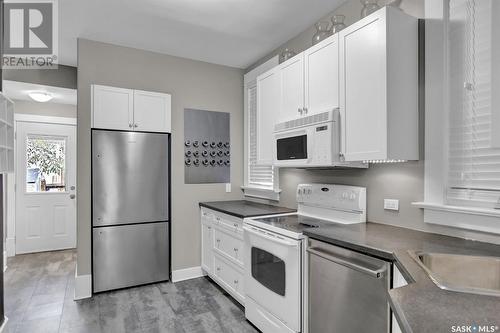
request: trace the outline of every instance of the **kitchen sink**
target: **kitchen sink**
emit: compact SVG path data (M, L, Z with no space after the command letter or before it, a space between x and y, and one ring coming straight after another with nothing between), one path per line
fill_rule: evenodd
M435 253L417 252L409 251L410 254L416 261L426 272L434 283L442 289L460 292L496 296L500 296L500 257L462 255L439 253Z

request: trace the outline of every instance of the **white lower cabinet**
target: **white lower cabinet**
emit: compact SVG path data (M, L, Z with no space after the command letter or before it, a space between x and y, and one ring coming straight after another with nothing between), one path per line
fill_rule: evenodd
M243 236L243 220L232 216L205 208L201 208L202 251L201 255L202 261L201 265L206 274L209 276L239 302L244 305L244 287Z
M396 265L393 265L393 288L397 288L402 287L408 285L407 281L399 270ZM392 321L391 333L402 333L402 331L396 318L393 312L391 310Z
M243 272L241 268L236 266L226 259L216 254L214 257L214 266L215 270L214 272L215 280L223 287L234 297L240 302L243 303L244 301L244 285L243 287L244 279Z

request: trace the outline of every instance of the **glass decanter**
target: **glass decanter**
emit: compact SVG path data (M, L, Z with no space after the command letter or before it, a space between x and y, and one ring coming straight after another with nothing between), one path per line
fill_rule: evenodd
M363 18L378 10L380 7L377 2L377 0L361 0L361 3L363 6L361 13L361 18Z
M313 35L312 44L314 45L325 39L331 35L332 33L330 29L330 22L326 21L320 21L315 24L316 29L316 33Z
M344 24L345 16L340 14L338 15L334 15L331 19L333 25L332 26L332 34L334 34L340 31L346 27L345 22Z

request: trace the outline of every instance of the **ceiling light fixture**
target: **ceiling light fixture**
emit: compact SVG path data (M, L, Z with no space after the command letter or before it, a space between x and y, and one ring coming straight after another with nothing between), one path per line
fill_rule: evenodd
M49 101L53 99L53 97L50 93L44 92L32 92L28 94L29 97L35 101L38 102L44 103Z

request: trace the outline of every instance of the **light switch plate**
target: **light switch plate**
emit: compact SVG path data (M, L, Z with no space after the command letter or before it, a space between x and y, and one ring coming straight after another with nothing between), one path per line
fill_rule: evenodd
M399 211L399 200L395 199L384 199L384 209L387 210Z
M226 193L230 193L231 191L231 183L226 183Z

